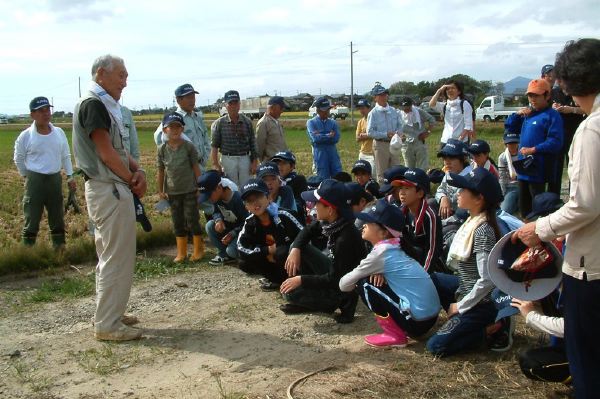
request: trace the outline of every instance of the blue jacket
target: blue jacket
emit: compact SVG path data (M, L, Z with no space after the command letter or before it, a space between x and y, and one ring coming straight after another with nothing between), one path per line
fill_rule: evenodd
M334 145L340 140L340 131L337 122L330 118L322 120L318 115L307 121L307 133L312 146L317 148L322 145ZM335 132L334 136L328 136L331 131Z
M515 113L509 116L505 123L505 128L512 132L521 132L520 137L519 150L524 147L535 147L537 152L533 155L537 171L536 175L531 176L518 174L518 180L536 183L543 183L549 181L549 177L556 173L556 159L559 155L563 146L563 122L559 112L549 107L539 111L535 111L526 117ZM524 158L519 152L519 159Z

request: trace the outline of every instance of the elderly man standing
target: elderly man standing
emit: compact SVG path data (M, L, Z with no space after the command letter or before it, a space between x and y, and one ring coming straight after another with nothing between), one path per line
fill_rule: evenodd
M576 398L597 398L600 391L600 380L597 375L600 362L600 346L597 341L600 334L600 243L600 156L600 74L600 39L583 39L567 44L562 52L557 55L555 67L556 77L567 94L572 96L583 112L589 115L578 127L569 150L568 174L570 181L569 201L556 212L521 227L513 236L513 240L519 239L529 246L539 245L541 240L548 242L558 237L566 235L566 247L563 266L563 292L565 319L565 344Z
M418 168L427 171L429 162L428 149L425 140L430 134L432 129L435 124L435 118L425 111L413 105L413 100L409 97L404 97L401 101L401 108L400 113L403 123L402 146L401 150L404 161L404 166L411 168Z
M20 175L25 178L25 191L23 199L23 208L25 220L25 225L23 229L22 237L24 245L33 245L36 240L44 207L46 208L53 246L57 248L65 245L65 228L61 176L60 172L62 167L66 173L70 190L74 191L77 187L72 177L73 171L68 141L63 130L51 123L50 103L46 97L36 97L30 103L30 114L33 121L32 125L19 135L15 143L14 160Z
M139 162L140 156L139 145L139 141L137 131L133 117L132 113L126 106L121 106L123 121L124 130L122 138L123 138L124 147L133 158L137 162Z
M256 142L258 158L261 162L268 161L279 152L288 150L284 135L283 128L278 120L284 110L285 106L283 97L279 96L274 96L269 99L267 111L257 123L256 128Z
M225 93L224 98L227 114L216 120L211 126L212 136L212 145L211 156L214 169L223 173L238 186L242 185L255 173L258 164L255 135L251 120L240 112L240 97L238 91L230 90ZM222 156L219 158L219 151Z
M186 83L176 88L174 92L178 106L176 112L180 114L183 118L185 123L185 129L182 136L184 140L192 142L197 150L199 159L199 165L202 173L208 169L208 163L211 149L207 129L201 111L195 111L196 99L197 92L191 84ZM162 122L158 127L154 134L155 141L158 147L169 139L163 131Z
M85 184L85 194L89 217L95 225L95 240L98 262L96 269L96 290L95 337L99 340L122 341L136 339L142 335L141 330L127 326L124 321L131 322L133 318L123 319L129 297L132 284L136 250L136 219L132 195L143 196L146 190L145 173L124 148L122 137L124 129L121 108L118 102L127 83L128 74L122 58L106 54L95 60L92 67L92 81L88 91L84 94L75 107L73 118L73 148L76 164L84 172Z
M369 112L367 119L367 135L373 139L373 149L376 167L377 180L380 185L383 184L383 173L391 166L400 164L400 158L390 153L390 142L393 136L402 132L402 120L398 111L388 104L388 100L389 94L388 90L379 83L376 83L371 92L377 105Z

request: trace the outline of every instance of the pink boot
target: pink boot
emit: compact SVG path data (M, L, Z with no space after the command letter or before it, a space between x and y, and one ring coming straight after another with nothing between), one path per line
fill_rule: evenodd
M384 333L365 336L364 340L369 345L375 347L406 347L408 340L406 334L394 321L389 315L384 317L376 315L376 320L383 330Z

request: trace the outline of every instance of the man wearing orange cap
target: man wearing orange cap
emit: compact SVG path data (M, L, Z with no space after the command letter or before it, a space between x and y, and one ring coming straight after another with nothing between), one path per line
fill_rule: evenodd
M527 96L531 106L519 110L508 118L505 124L507 130L515 132L520 131L519 158L523 167L517 169L517 177L519 184L520 199L519 203L521 213L524 218L531 210L532 200L536 195L546 191L546 183L553 181L556 174L557 160L563 145L563 121L558 112L551 107L551 87L545 79L535 79L530 82L527 89Z

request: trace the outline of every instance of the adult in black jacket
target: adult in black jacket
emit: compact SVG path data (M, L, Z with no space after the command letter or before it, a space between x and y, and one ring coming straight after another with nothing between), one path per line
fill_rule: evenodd
M294 240L285 266L289 277L281 286L281 292L289 303L282 305L281 310L288 314L310 311L321 311L331 313L339 308L341 312L335 319L341 323L350 323L353 319L358 297L355 292L343 293L339 290L339 281L342 276L354 269L367 254L366 248L359 232L354 225L354 218L349 205L350 193L343 183L328 179L323 182L317 190L304 192L302 196L307 201L314 202L317 212L317 220L306 226ZM327 237L327 256L309 243L312 239L322 235Z

